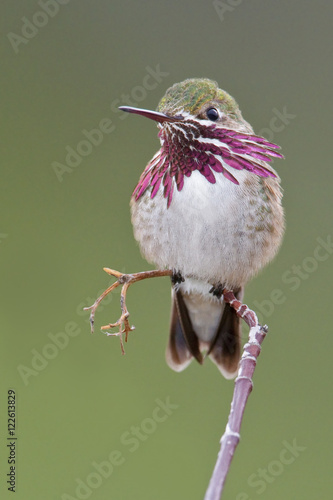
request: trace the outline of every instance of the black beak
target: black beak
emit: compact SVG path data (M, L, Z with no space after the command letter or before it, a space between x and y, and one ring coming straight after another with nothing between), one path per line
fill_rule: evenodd
M119 109L126 112L137 114L141 115L158 122L160 123L169 122L175 122L183 120L183 117L178 115L179 116L171 116L155 111L148 110L137 108L125 106L120 106Z

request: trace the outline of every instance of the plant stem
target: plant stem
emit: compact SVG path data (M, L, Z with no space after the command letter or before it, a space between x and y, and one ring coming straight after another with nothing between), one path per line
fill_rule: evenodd
M224 433L220 441L220 449L215 466L204 500L219 500L223 491L225 482L235 450L240 440L240 429L246 404L253 387L252 377L255 369L257 359L261 350L261 345L265 337L268 330L267 326L260 326L256 314L247 307L236 300L232 292L224 290L224 298L236 311L239 316L243 318L250 327L249 337L248 342L244 345L243 352L240 362L239 369L235 384L232 402L227 425Z

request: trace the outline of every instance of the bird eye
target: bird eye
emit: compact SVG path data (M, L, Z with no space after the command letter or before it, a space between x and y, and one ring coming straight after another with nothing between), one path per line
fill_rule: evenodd
M206 112L208 119L214 122L218 120L219 118L219 113L217 109L215 108L209 108Z

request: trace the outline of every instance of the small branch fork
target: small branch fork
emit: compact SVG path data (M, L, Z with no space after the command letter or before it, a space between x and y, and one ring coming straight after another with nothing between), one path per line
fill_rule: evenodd
M215 466L204 500L216 500L220 499L233 456L240 439L240 429L246 404L253 387L252 377L255 369L257 359L261 350L261 345L268 331L268 327L259 325L256 314L245 305L236 299L232 291L223 289L223 298L250 327L248 342L244 345L243 352L239 365L239 370L235 382L234 392L229 416L225 431L220 441L220 449ZM105 272L118 279L98 297L92 306L83 309L91 311L90 316L91 332L94 333L94 325L95 313L99 305L106 296L118 287L122 286L120 299L121 315L118 321L101 327L102 331L118 327L118 333L105 332L109 336L119 336L122 354L125 354L123 340L123 334L127 343L128 335L135 327L130 325L128 320L129 314L126 305L126 295L131 284L145 279L168 276L172 277L174 273L170 270L158 270L148 271L131 274L126 274L104 267Z

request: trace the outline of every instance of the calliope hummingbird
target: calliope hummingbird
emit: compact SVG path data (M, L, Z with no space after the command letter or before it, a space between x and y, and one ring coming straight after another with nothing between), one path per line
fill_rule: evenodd
M226 288L233 291L238 300L242 299L245 284L274 257L280 245L284 229L284 218L281 204L282 192L278 175L269 163L274 158L284 158L277 150L278 146L254 134L252 127L243 118L236 102L228 93L220 89L213 80L199 79L188 79L169 88L155 111L122 106L123 111L139 114L156 121L161 147L145 168L131 198L131 211L135 237L145 258L159 268L172 270L172 305L170 335L166 355L167 362L172 369L180 371L187 367L194 357L200 364L208 355L226 378L233 378L237 372L240 355L241 327L239 318L229 304L224 303L222 291Z

